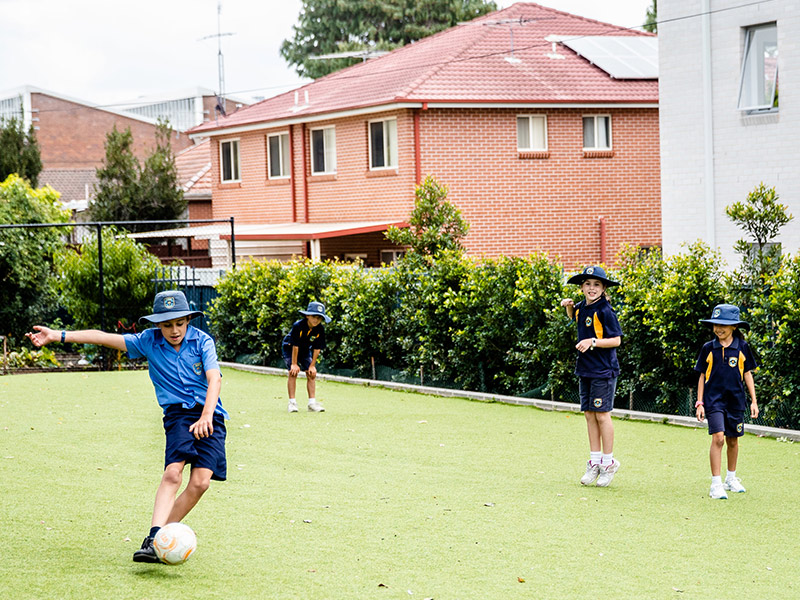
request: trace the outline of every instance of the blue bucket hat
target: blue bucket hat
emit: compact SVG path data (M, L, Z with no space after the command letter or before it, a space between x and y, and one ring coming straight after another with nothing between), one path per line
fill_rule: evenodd
M714 307L711 319L701 319L700 323L728 325L736 326L742 329L749 329L749 325L747 322L740 320L740 312L739 307L729 304L721 304Z
M582 272L572 276L568 279L567 283L580 285L588 279L596 279L602 282L606 287L619 286L619 282L608 279L604 269L598 266L587 266Z
M183 317L189 316L190 319L199 316L203 316L203 312L190 309L188 302L182 291L169 291L159 292L155 297L153 304L153 314L141 317L138 322L148 321L155 324Z
M305 315L322 316L326 323L330 323L331 319L325 312L325 307L323 303L313 301L308 304L307 311L300 310L299 312Z

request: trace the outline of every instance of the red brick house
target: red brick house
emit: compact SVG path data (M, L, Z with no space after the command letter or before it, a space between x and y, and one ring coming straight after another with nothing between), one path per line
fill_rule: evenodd
M322 257L361 255L370 266L391 258L393 249L382 234L389 224L407 220L413 206L415 186L429 173L449 187L449 200L459 207L472 228L464 243L470 255L525 255L542 250L561 258L565 265L602 261L612 263L621 245L660 246L658 84L651 54L656 37L529 3L519 3L315 81L296 90L244 108L227 118L197 126L189 134L211 138L212 213L215 218L235 217L237 255L285 256L287 252ZM281 252L271 253L268 244L283 243Z

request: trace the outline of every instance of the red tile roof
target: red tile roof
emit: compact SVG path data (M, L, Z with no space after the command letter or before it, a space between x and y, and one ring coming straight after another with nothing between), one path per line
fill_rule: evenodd
M206 139L195 145L185 149L178 153L175 158L175 163L178 174L178 179L187 199L195 197L211 197L211 177L210 172L211 166L210 141Z
M308 116L403 103L447 102L470 103L658 103L658 82L654 80L616 80L563 45L556 44L556 53L564 58L552 58L553 44L547 36L652 35L585 18L531 3L518 3L405 46L386 55L336 72L292 91L244 108L216 123L210 122L192 129L193 134L286 120L301 120ZM513 61L507 60L511 55L513 36Z

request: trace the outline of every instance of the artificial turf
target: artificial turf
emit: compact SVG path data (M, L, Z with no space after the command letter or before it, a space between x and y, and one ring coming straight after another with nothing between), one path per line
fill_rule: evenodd
M232 418L228 423L228 480L213 485L186 521L198 534L198 550L186 564L174 567L133 563L130 558L146 533L163 463L161 414L146 372L41 374L0 377L0 587L3 599L355 599L680 598L799 598L796 543L800 514L796 508L800 445L747 435L742 439L738 472L748 491L724 501L709 499L708 436L704 430L616 419L616 456L623 466L608 489L579 485L589 448L582 415L439 397L320 381L317 395L328 411L316 414L304 412L304 393L298 394L301 413L286 413L285 378L224 369L222 398Z

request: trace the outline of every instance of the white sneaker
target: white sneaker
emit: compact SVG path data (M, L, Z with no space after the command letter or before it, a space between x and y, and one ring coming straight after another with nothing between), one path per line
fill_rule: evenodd
M298 407L295 401L290 400L288 404L288 412L290 413L294 413L298 412Z
M723 486L725 490L736 493L744 493L746 490L738 477L733 477L726 480Z
M710 489L709 496L713 499L726 499L728 498L724 487L722 483L712 484Z
M311 412L324 412L325 408L320 404L316 402L313 402L308 404L308 411Z
M586 466L586 470L585 474L581 477L580 482L583 485L589 485L595 482L598 477L600 470L600 464L592 464L591 461L587 461Z
M617 459L612 459L612 463L610 465L606 466L601 465L596 485L599 487L605 487L609 485L613 479L615 474L620 467L620 463Z

